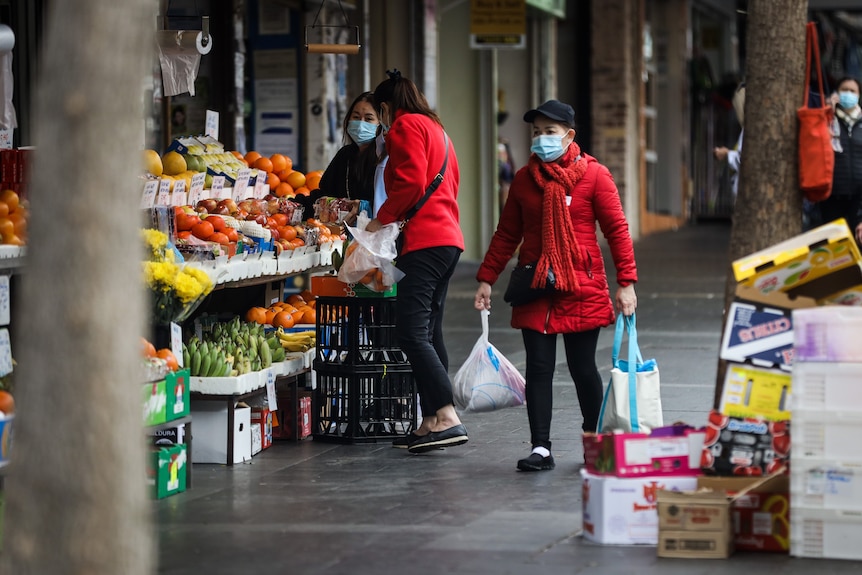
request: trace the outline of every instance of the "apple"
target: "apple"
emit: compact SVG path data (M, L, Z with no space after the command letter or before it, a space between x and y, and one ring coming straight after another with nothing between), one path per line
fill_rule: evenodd
M271 214L276 214L279 210L279 201L277 197L272 198L274 199L266 200L267 204L267 212Z
M230 215L230 213L229 208L225 205L220 204L216 206L214 210L209 213L220 215Z
M259 213L257 214L251 213L244 219L247 221L253 221L263 226L266 222L266 215Z
M280 239L280 235L278 230L274 227L269 227L270 233L271 231L272 240L276 240L276 241Z
M226 198L219 201L217 205L220 206L224 206L228 208L228 213L232 215L238 211L238 207L235 201L231 198Z
M217 206L217 200L210 198L206 199L200 200L196 206L198 208L202 208L208 213L213 213ZM200 209L197 210L200 211Z
M252 203L253 203L251 199L247 199L240 201L237 205L238 209L247 213L251 212Z

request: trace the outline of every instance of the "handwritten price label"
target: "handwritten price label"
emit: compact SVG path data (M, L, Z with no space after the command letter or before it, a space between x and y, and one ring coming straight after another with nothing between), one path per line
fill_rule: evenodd
M212 197L218 199L222 199L222 195L224 187L225 177L220 175L221 176L214 176L211 188Z
M154 207L157 193L159 185L159 181L155 180L152 180L145 183L141 203L141 209L148 209Z
M162 206L170 206L170 200L171 186L172 180L165 179L161 179L159 182L158 194L157 201L157 205Z
M262 199L266 194L266 189L265 185L267 178L267 174L262 170L258 170L257 176L255 181L254 190L254 198L258 199Z
M233 195L233 199L237 202L244 200L247 196L249 179L250 177L250 169L245 168L240 170L239 171L234 186Z
M204 199L204 189L206 173L197 173L192 177L191 184L191 188L189 194L189 205L195 206L200 200Z
M187 194L185 190L186 184L184 180L175 181L171 199L171 206L183 206L188 204Z

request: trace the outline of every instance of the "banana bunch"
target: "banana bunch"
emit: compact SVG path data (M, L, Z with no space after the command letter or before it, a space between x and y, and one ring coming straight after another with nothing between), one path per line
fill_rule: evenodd
M315 330L310 330L299 332L286 333L280 327L275 333L283 350L294 352L304 352L315 347L316 343Z
M201 341L194 337L187 344L183 343L183 353L184 365L189 367L191 376L210 377L224 377L230 374L233 363L233 357L226 352L222 347L213 342Z
M203 341L199 341L196 337L192 337L188 345L190 365L192 369L191 375L210 377L238 376L268 368L275 362L285 361L285 351L275 333L265 334L263 326L250 322L243 322L236 316L232 321L215 324L210 331L204 334ZM215 358L209 361L219 364L220 360L227 364L227 370L222 366L210 373L210 366L205 371L202 358L198 373L194 372L195 361L194 352L205 345L209 354L214 349L218 350ZM222 351L223 357L217 354Z

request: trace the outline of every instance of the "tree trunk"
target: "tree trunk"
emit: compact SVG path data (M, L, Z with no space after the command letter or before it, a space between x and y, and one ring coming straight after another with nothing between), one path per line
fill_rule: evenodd
M140 159L143 136L142 82L151 74L155 4L149 0L70 0L50 3L35 108L35 160L29 188L31 202L30 245L20 293L16 293L17 395L16 437L6 485L7 512L2 573L28 574L69 573L144 575L152 572L155 557L151 531L151 505L147 495L139 374L140 338L146 327L141 261Z
M730 262L802 233L802 198L798 184L798 142L796 110L802 106L805 81L805 30L808 0L750 0L748 4L746 97L744 117L745 127L738 195L734 210L729 256ZM725 303L726 310L732 301L736 282L729 267ZM716 391L716 407L720 396L725 366L720 361Z

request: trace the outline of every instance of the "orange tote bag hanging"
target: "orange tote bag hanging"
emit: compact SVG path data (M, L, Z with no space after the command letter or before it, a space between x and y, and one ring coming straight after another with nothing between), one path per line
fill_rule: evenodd
M823 85L822 72L816 28L813 22L807 24L806 55L806 70L803 106L797 110L799 125L799 166L800 188L810 202L818 202L827 199L831 193L834 167L834 153L831 143L830 126L833 120L834 110L826 103ZM814 58L822 107L818 108L809 108L808 103L809 92L808 83L811 77L812 54Z

